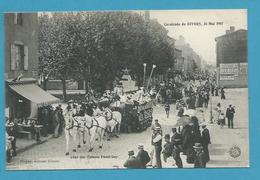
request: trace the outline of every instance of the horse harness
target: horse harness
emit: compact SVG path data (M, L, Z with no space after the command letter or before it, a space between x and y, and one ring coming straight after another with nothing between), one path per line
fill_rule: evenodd
M82 123L84 124L82 126L81 124L76 118L72 117L73 118L72 123L72 125L71 126L66 128L66 130L69 130L74 128L74 127L78 128L76 129L78 130L83 127L83 128L87 128L89 130L93 127L97 127L102 129L106 129L100 126L98 120L97 122L96 118L91 118L91 125L89 126L86 125L86 122ZM77 123L75 126L75 121ZM95 122L96 124L93 123Z
M118 119L113 118L113 112L111 112L111 118L109 120L107 116L105 116L106 120L107 121L111 121L112 120L116 121L117 124L121 124L116 120Z

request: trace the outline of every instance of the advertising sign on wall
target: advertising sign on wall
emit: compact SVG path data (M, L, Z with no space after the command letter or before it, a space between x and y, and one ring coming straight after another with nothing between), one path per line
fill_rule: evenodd
M220 64L220 75L233 75L238 76L239 68L237 63L227 63L225 64Z

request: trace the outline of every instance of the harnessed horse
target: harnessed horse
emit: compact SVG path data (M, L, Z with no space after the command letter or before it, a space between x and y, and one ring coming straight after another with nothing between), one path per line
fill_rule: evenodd
M86 142L85 139L85 135L88 134L89 136L89 152L93 151L94 142L96 135L98 135L99 147L100 148L102 148L103 144L103 138L106 127L106 120L105 118L101 116L96 118L94 118L88 115L82 116L78 116L74 117L70 114L65 116L65 128L66 148L66 155L69 155L69 152L70 136L73 136L74 146L73 152L76 152L76 145L74 144L78 143L77 147L80 148L81 146L81 136L83 139L83 144L87 143Z
M108 109L105 109L104 114L106 119L107 125L107 127L111 127L110 131L112 134L115 129L116 133L115 131L116 134L116 137L119 137L121 124L122 118L122 116L120 112L116 111L112 111Z

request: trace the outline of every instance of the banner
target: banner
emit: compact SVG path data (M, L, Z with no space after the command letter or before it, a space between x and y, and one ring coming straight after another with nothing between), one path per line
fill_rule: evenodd
M238 76L238 72L239 72L238 64L236 63L228 63L226 64L220 64L220 75L233 75Z

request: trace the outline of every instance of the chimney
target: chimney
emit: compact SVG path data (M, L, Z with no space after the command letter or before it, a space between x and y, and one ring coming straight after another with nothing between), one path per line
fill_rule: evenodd
M235 31L235 27L234 26L230 26L230 33L231 33Z

